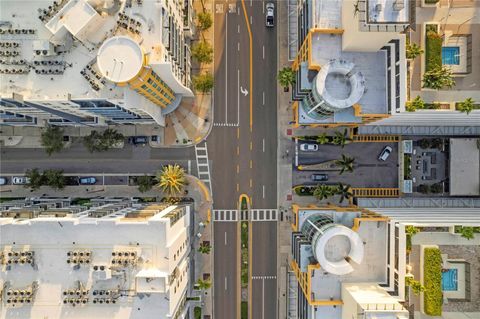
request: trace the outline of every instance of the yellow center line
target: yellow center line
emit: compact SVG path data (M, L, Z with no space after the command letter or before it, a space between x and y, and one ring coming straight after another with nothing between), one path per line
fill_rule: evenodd
M250 76L249 74L250 81L249 85L250 93L249 91L250 115L250 132L252 132L253 124L253 45L252 32L250 26L250 24L248 19L247 12L244 0L242 0L242 4L244 15L245 20L249 36L249 56L250 60L249 62Z

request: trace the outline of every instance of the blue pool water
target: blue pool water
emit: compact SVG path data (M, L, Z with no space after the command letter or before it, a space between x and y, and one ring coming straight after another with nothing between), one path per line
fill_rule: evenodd
M458 47L442 47L442 64L445 65L459 65L460 63L460 48Z
M458 290L457 277L458 270L456 269L448 269L447 271L443 272L442 273L442 290L445 291L454 291Z

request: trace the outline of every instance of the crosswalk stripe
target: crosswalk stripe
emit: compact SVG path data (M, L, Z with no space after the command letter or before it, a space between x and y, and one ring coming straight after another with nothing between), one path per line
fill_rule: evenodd
M275 279L278 277L274 276L252 276L252 278L251 276L252 280L256 280L271 279Z

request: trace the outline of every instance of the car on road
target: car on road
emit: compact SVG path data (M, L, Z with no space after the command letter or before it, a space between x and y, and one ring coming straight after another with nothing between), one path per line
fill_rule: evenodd
M0 185L6 185L8 181L8 179L3 177L0 177Z
M98 180L94 177L80 177L79 180L79 184L82 185L92 185L96 183L97 181Z
M148 142L149 141L147 136L132 136L134 137L130 137L129 140L130 143L136 145L146 145Z
M307 152L312 151L318 151L318 144L313 144L303 143L301 144L300 145L300 150L303 151Z
M274 7L275 9L274 3L270 2L268 3L267 3L265 7L266 9L266 27L274 27Z
M390 155L393 150L390 146L386 146L379 155L378 160L382 161L386 161Z
M27 177L23 176L17 176L12 178L12 184L17 185L25 185L29 183L30 181L31 180Z
M320 181L328 181L328 175L326 174L312 174L311 176L311 180L315 182Z

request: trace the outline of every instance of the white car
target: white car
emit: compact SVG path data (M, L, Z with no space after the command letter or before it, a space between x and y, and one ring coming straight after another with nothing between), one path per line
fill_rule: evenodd
M267 3L265 7L266 9L266 26L269 27L274 27L274 3L270 2L268 3Z
M29 183L30 181L31 180L27 177L23 176L12 177L12 184L17 185L25 185Z
M309 152L318 151L318 144L311 144L304 143L300 144L300 150L302 151Z
M386 146L379 155L378 160L382 161L386 161L390 155L393 149L390 146Z

